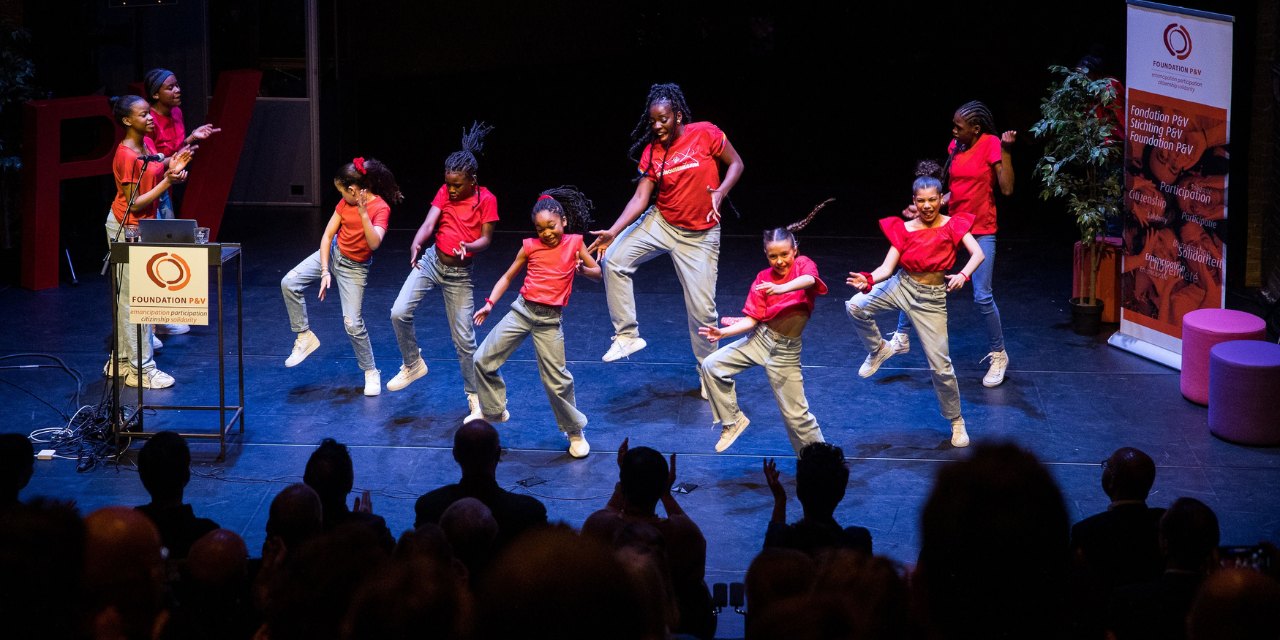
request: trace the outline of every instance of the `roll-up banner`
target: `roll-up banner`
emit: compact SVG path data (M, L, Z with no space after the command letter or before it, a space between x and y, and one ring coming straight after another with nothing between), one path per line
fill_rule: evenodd
M1138 0L1128 2L1125 136L1126 146L1120 331L1108 339L1110 344L1175 368L1181 368L1181 323L1186 312L1203 308L1223 308L1225 297L1226 234L1232 63L1233 17Z

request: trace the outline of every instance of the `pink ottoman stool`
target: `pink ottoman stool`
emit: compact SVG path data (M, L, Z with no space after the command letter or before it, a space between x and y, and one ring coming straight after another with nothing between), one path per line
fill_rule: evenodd
M1180 389L1183 396L1190 401L1203 405L1209 404L1209 372L1210 350L1215 344L1235 340L1263 340L1265 336L1265 323L1263 319L1246 312L1224 309L1199 309L1184 315L1182 326L1182 363L1180 379Z
M1280 445L1280 414L1277 410L1277 397L1280 393L1280 344L1257 340L1241 340L1220 343L1211 348L1208 423L1211 433L1225 440L1246 445Z

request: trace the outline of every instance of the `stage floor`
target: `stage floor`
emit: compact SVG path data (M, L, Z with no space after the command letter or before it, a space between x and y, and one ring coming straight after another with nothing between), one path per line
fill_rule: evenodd
M1166 506L1181 495L1201 499L1218 513L1224 545L1280 541L1280 450L1234 446L1208 434L1206 410L1180 397L1178 372L1115 349L1104 342L1112 326L1096 337L1077 337L1069 328L1070 249L1031 239L1000 239L995 284L1011 361L1007 383L993 390L982 387L986 341L969 289L949 297L951 353L959 378L964 412L974 444L1011 440L1032 451L1056 477L1073 521L1106 508L1098 463L1120 446L1140 447L1155 459L1159 471L1150 504ZM374 508L397 534L411 527L416 496L459 477L449 450L454 431L467 409L439 293L429 293L417 315L418 337L431 373L405 390L365 397L336 296L318 304L309 290L310 321L323 344L303 365L283 367L293 339L279 289L279 279L317 245L323 216L315 211L232 210L222 239L244 242L245 434L232 439L224 462L216 462L217 444L192 440L194 475L185 497L198 513L242 534L252 551L261 548L269 501L285 484L300 481L306 459L322 437L334 437L353 449L357 491L371 490ZM772 502L761 471L762 461L776 456L790 495L790 518L801 514L794 496L794 457L762 369L739 376L739 400L753 423L729 452L716 455L710 409L700 397L679 285L666 257L640 267L636 287L641 329L650 346L624 361L601 363L612 332L601 284L578 278L564 317L566 348L593 453L584 460L571 459L552 418L527 341L503 369L509 387L511 420L499 426L506 452L498 469L500 483L544 500L551 518L576 526L605 503L617 477L614 452L622 439L678 455L678 481L697 487L678 498L708 538L708 582L740 581L762 541ZM806 333L803 357L807 397L827 439L843 448L852 465L848 494L836 515L840 522L870 528L876 552L911 564L919 551L919 515L937 469L966 453L950 447L948 424L940 415L920 348L892 359L870 380L855 375L864 356L842 305L852 293L842 274L879 265L887 244L882 238L821 238L801 236L801 251L816 260L832 292L820 301ZM41 353L59 357L82 375L81 405L101 401L109 319L108 284L86 257L78 284L35 293L14 287L0 292L10 329L0 336L0 354ZM138 443L120 461L78 473L76 460L41 461L23 498L41 495L74 499L84 513L105 505L148 502L132 464ZM22 432L63 425L73 407L74 379L57 368L0 369L0 430ZM149 404L217 404L216 330L197 326L187 335L165 337L157 362L179 381L171 390L147 392ZM385 384L401 365L388 313L406 273L412 228L391 229L373 267L363 313ZM757 230L729 227L721 252L717 301L723 315L738 315L753 275L765 266ZM516 214L476 263L476 300L482 299L513 258L523 234ZM146 429L215 430L216 414L170 411L145 416ZM482 339L514 297L515 286L477 336ZM719 634L733 636L738 616L724 616ZM234 322L228 322L228 367L234 366ZM53 363L38 358L11 358L0 365ZM544 481L527 489L516 483L531 477ZM885 314L881 328L892 329L893 315Z

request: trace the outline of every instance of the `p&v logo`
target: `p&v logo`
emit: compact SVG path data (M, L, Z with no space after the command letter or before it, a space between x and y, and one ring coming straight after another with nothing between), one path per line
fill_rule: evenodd
M156 286L172 291L182 290L191 280L191 270L188 264L180 256L166 252L159 252L149 259L146 266L146 274Z
M1190 54L1192 50L1192 41L1189 32L1186 27L1177 23L1171 23L1164 29L1163 39L1165 47L1172 56L1179 60L1185 60Z

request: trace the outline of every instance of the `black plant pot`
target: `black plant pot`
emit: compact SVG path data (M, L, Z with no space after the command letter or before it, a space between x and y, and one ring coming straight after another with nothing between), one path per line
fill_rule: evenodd
M1100 299L1095 299L1093 304L1082 304L1082 298L1070 298L1072 318L1072 329L1077 335L1093 336L1099 333L1101 326L1101 318L1104 305L1104 301Z

